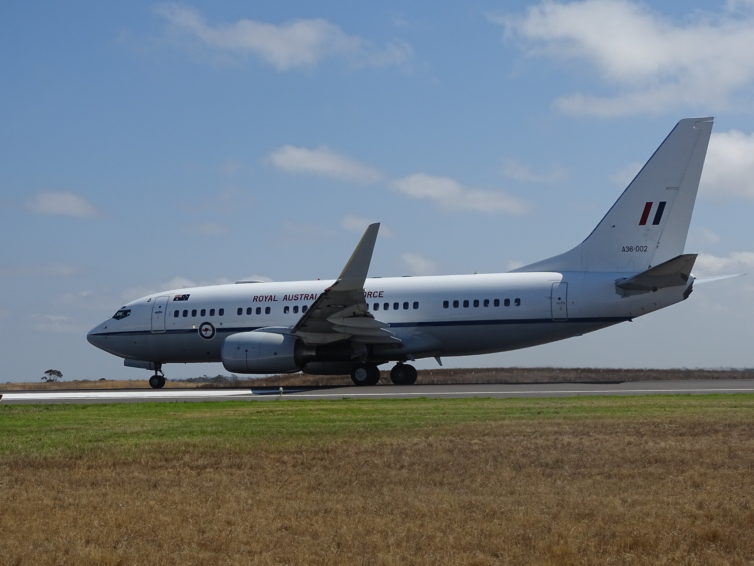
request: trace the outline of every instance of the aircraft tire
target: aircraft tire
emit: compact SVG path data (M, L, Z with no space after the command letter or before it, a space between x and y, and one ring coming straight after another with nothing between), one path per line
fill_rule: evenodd
M160 375L156 374L149 378L149 384L151 388L156 389L160 389L164 387L166 381L164 377Z
M417 376L417 371L413 366L406 364L398 363L391 371L391 381L396 385L412 385L416 382Z
M351 378L354 384L358 386L375 385L379 382L380 374L378 367L370 364L365 364L355 368L351 373Z

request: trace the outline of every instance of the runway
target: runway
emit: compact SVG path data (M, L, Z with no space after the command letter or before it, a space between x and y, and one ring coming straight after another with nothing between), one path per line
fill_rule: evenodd
M302 388L228 389L100 390L32 391L2 393L0 403L9 404L54 403L113 403L136 402L186 402L231 400L268 401L278 399L340 399L461 398L478 397L495 398L636 395L715 394L754 393L754 379L722 379L718 380L695 380L673 381L665 380L604 383L489 384L435 385L396 386L392 385L381 385L370 387Z

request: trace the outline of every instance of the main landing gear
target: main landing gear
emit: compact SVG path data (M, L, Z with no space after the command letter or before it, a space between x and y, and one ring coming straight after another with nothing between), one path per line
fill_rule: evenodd
M373 364L364 364L354 369L351 373L351 377L354 384L359 386L366 385L375 385L379 382L380 376L380 372L377 366ZM403 363L399 363L393 367L390 373L391 381L396 385L411 385L415 383L417 378L417 371L413 366Z
M392 382L396 385L412 385L416 382L417 376L417 371L413 366L403 363L399 363L393 367L390 374Z
M161 364L157 364L155 367L155 374L149 378L149 383L150 387L154 389L160 389L164 387L166 380L163 373L161 369Z
M380 372L377 366L372 364L362 364L351 371L351 378L354 384L358 386L369 385L375 385L379 382L380 376Z

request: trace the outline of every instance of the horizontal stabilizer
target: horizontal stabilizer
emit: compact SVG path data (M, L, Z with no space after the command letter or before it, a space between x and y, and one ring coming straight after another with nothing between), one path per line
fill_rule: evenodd
M634 294L656 291L663 288L687 285L697 254L684 254L669 260L631 277L616 280L616 288L618 293L624 296Z

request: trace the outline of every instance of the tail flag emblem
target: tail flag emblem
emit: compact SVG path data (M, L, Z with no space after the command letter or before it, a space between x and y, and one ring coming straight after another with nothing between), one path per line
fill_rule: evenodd
M654 216L652 220L652 225L659 225L661 221L666 205L666 201L660 201L657 206ZM646 202L639 222L639 225L643 226L647 224L650 214L655 203L653 202Z

